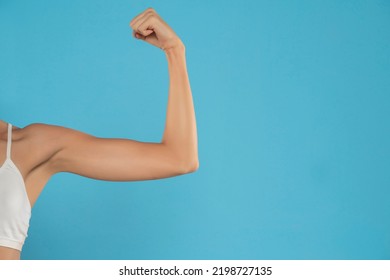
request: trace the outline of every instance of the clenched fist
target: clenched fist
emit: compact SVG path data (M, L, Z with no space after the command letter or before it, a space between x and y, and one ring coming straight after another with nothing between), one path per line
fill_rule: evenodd
M165 51L172 48L184 45L180 39L165 21L158 15L154 9L148 8L143 12L130 21L130 26L133 30L133 35L135 38L143 40L155 46L160 48Z

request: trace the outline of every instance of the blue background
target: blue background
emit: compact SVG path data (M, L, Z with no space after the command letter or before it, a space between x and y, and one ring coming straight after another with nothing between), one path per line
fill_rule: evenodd
M164 127L168 87L168 71L166 58L162 50L133 38L128 22L148 7L153 7L182 39L186 46L187 65L196 109L198 125L200 168L196 173L162 180L124 183L96 181L71 174L54 175L34 207L29 234L22 255L23 259L390 259L390 128L390 1L363 1L123 1L82 0L74 1L21 1L1 0L0 5L0 118L20 127L36 122L62 125L102 137L132 138L141 141L160 141Z

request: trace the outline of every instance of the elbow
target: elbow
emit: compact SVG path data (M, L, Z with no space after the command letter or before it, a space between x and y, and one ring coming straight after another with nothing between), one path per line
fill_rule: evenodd
M187 167L187 173L192 173L198 170L199 168L199 160L197 157L189 163Z
M179 165L178 163L178 173L181 175L192 173L198 170L199 166L199 162L198 157L195 157L193 158L181 161Z
M173 146L175 148L169 147L165 147L168 154L169 163L171 170L173 176L183 175L185 174L192 173L198 170L199 166L198 152L197 149L189 149L187 146L181 149Z

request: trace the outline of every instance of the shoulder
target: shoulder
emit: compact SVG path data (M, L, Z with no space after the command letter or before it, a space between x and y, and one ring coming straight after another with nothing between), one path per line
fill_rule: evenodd
M66 147L70 143L83 139L92 137L91 135L84 133L80 131L62 126L42 123L32 123L19 130L21 138L25 139L33 149L38 149L41 153L46 154L46 156L55 154Z
M16 129L15 133L18 139L21 143L25 143L22 145L28 148L28 149L37 159L45 161L46 159L50 157L61 149L62 136L65 134L66 128L58 126L48 124L40 123L32 123L22 128Z
M75 137L83 135L85 136L88 135L80 131L62 126L42 123L33 123L28 125L21 129L23 136L30 139L45 141L55 141L59 143L67 138L71 137Z
M60 126L42 123L32 123L28 125L21 129L24 133L25 134L29 136L48 135L53 135L61 133L67 128Z
M80 143L88 143L91 141L85 141L94 138L93 136L74 129L68 128L63 126L40 123L32 123L18 130L21 139L23 139L29 151L32 151L29 156L33 158L35 165L45 164L51 174L58 172L60 163L61 163L64 156L69 148Z

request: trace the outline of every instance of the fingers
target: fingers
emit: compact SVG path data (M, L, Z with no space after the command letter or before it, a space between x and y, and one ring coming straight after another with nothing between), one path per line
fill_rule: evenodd
M140 19L140 23L136 30L140 33L145 36L147 36L154 32L154 28L152 20L152 16L145 16L145 17Z
M134 30L132 32L133 37L135 37L137 39L144 39L142 35L138 33Z
M145 15L145 13L150 11L154 9L151 8L150 8L146 9L146 10L135 17L130 21L130 26L134 26L133 25L137 20Z
M134 22L130 24L131 28L137 32L138 32L138 28L141 24L142 23L144 22L145 14L141 14L143 15L140 15L137 19L133 21Z
M152 17L153 13L154 15L154 11L152 8L148 8L143 12L135 17L130 23L131 28L144 36L147 36L149 35L154 31L149 29L152 29L152 26L150 25Z
M138 15L130 21L130 26L133 30L133 35L136 39L140 39L159 48L164 50L173 46L181 42L180 38L178 37L172 29L152 8L148 8L143 12Z

